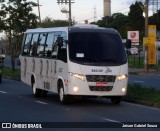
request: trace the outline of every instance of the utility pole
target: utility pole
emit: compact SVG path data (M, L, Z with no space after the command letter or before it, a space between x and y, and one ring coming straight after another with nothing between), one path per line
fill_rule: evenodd
M37 7L38 5L38 11L39 17L39 21L41 24L41 20L40 9L39 0L37 0L37 5L38 3Z
M57 0L57 3L60 4L68 4L69 6L69 11L65 10L61 10L62 13L68 13L69 15L69 26L72 26L72 22L71 13L71 4L74 3L74 0Z
M96 5L94 8L94 22L96 22L96 16L97 18L96 14L97 15L96 9Z
M69 0L69 26L73 25L72 24L71 11L71 0Z
M145 37L148 37L148 0L145 0L144 10L145 12ZM148 55L148 46L145 46L145 52L144 56L145 54L144 59L144 71L147 72L147 71L148 57L147 59Z

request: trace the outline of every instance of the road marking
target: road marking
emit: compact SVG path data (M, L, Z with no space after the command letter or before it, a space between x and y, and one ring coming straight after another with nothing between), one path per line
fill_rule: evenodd
M46 105L47 104L49 104L41 101L35 101L35 102Z
M124 124L118 121L106 118L101 118L103 119L110 122L118 123L122 124Z
M0 91L0 93L6 94L8 92Z

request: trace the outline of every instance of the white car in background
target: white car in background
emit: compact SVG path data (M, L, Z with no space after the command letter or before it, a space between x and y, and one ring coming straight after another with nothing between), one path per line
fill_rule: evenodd
M138 48L135 46L130 46L132 47L128 50L130 50L130 54L133 55L137 55L138 53Z

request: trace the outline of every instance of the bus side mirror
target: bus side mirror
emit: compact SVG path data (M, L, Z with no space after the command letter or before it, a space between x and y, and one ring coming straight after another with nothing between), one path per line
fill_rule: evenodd
M63 37L58 37L57 40L57 45L58 47L62 47L63 45Z
M131 48L131 40L129 39L128 38L124 44L127 49Z
M20 66L21 64L20 59L17 59L17 65Z

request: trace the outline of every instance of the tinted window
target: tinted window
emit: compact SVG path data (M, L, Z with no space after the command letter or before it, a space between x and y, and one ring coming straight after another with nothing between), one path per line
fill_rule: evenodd
M122 45L122 41L119 35L118 34L103 32L71 32L69 35L69 56L71 61L73 61L84 64L87 63L91 63L99 65L99 64L108 65L118 65L126 63L127 60L126 57L123 44Z
M41 57L44 55L44 48L47 35L47 33L44 33L40 34L40 35L38 39L38 42L37 55Z
M33 35L30 48L30 56L36 56L37 54L37 50L38 42L37 44L38 40L39 34L33 34Z
M0 54L3 54L3 50L4 49L0 48Z
M55 37L54 33L49 33L46 41L45 48L45 57L51 57L52 52L52 48L54 41L54 37Z
M63 45L62 46L58 48L58 52L57 59L61 60L65 62L67 62L67 55L66 42L67 37L65 32L62 32L61 36L58 37L62 37L61 38L63 42Z
M23 55L29 55L29 51L31 43L32 35L33 34L26 34L25 39L25 40L23 48Z

